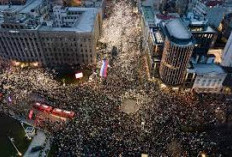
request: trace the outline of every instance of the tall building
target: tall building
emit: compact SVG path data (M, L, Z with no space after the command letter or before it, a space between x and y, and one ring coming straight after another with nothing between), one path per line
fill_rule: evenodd
M222 5L223 2L221 1L216 1L218 0L212 1L201 1L197 0L197 1L193 3L193 7L192 10L194 13L196 15L202 18L207 18L208 20L209 25L217 29L222 21L227 9L223 6Z
M151 74L155 77L159 77L165 84L172 85L181 85L181 87L189 90L191 89L199 93L221 93L226 82L231 82L232 71L230 68L230 77L228 77L228 70L225 70L225 67L215 64L215 55L210 54L208 51L214 44L218 35L214 28L210 26L209 21L206 15L213 17L220 10L215 8L214 13L210 14L203 3L199 3L197 7L189 5L189 10L187 15L178 16L173 13L163 14L156 11L150 6L142 6L141 8L143 25L142 26L144 41L146 47L152 59L152 69ZM198 0L189 0L190 4L195 4L199 2ZM177 2L181 5L180 1Z
M163 25L163 31L165 32L166 36L165 42L160 68L160 77L164 83L171 85L178 85L183 83L186 73L187 66L191 57L194 46L194 42L192 34L188 30L180 19L175 19L170 21L165 24L161 24Z
M232 33L231 33L229 38L224 49L222 56L222 60L221 65L227 67L232 67Z
M97 8L88 8L66 7L57 6L53 7L52 13L48 12L48 7L43 0L28 0L25 5L15 6L13 5L9 7L4 5L0 6L1 15L0 24L0 56L5 60L20 62L28 62L26 63L36 62L43 66L48 66L55 67L65 65L72 66L84 64L94 64L96 61L96 44L99 37L101 26L100 22L101 14Z
M206 59L204 59L207 54L209 49L212 47L213 47L215 40L216 42L217 37L217 33L210 25L209 27L208 21L206 18L202 17L197 14L190 12L189 12L186 17L183 17L183 19L186 25L187 25L193 36L196 41L193 52L193 57L200 62Z

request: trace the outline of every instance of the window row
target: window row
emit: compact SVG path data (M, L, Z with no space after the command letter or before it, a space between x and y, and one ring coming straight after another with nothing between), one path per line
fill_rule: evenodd
M206 87L212 86L219 85L222 83L222 79L203 79L201 82L201 79L197 79L195 83L197 85L199 85L203 87L205 86Z

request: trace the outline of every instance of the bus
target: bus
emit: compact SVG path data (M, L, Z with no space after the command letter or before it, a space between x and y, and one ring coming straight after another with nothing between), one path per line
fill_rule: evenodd
M34 108L43 112L47 112L50 113L52 111L52 107L47 105L36 102L33 106Z
M55 107L52 111L52 115L53 115L65 118L74 118L75 114L73 111L68 111L56 108Z

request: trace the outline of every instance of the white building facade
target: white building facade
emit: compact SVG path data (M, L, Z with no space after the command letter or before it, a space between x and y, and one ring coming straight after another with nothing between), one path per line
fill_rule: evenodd
M214 64L210 65L204 64L197 64L195 67L195 72L196 76L192 89L193 90L198 93L219 93L222 91L223 87L223 82L225 79L227 75L227 73L223 71L223 69L219 66Z

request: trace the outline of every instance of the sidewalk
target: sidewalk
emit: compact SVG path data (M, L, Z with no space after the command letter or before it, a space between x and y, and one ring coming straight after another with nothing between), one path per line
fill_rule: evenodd
M37 130L37 135L35 136L34 137L29 147L28 148L28 149L24 155L24 157L39 157L40 151L34 152L32 154L31 150L33 147L38 146L43 146L45 142L46 136L47 135L43 134L45 133L39 130Z
M52 137L48 138L47 142L46 140L46 145L42 152L42 157L48 156L47 155L51 148L51 144L52 142L51 138Z

